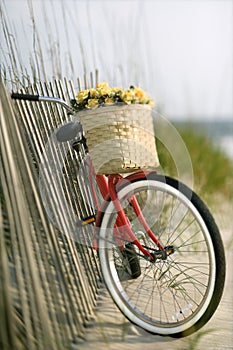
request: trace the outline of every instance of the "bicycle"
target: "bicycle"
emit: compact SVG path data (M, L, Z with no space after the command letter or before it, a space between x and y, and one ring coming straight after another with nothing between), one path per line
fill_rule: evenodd
M210 212L202 200L189 188L179 181L170 177L158 174L154 171L136 172L124 177L120 174L96 175L88 153L88 148L81 123L72 121L58 128L57 138L60 143L76 139L72 146L77 152L82 143L86 151L85 165L94 202L97 209L97 214L82 219L81 225L94 225L95 229L94 247L98 253L102 274L107 288L113 300L122 313L133 323L151 333L163 336L180 337L186 336L196 331L206 324L216 311L223 293L225 278L225 257L224 248L219 230ZM30 95L13 93L11 98L35 101L43 101L59 103L72 115L76 113L74 109L64 101L58 98L35 95ZM103 199L99 206L94 179Z

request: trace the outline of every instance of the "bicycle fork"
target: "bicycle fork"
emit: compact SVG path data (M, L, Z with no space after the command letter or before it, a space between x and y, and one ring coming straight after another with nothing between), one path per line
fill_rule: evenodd
M124 238L128 240L133 242L139 249L149 260L153 261L157 258L154 252L152 253L142 245L132 230L131 226L118 197L116 190L116 186L119 180L123 179L122 175L116 174L108 176L108 188L110 197L115 207L116 211L118 215L117 220L117 228L119 228L121 232L123 231ZM134 194L129 200L136 215L139 221L149 236L157 246L158 248L157 252L161 252L165 249L151 230L142 214L140 207ZM167 252L166 255L167 257Z

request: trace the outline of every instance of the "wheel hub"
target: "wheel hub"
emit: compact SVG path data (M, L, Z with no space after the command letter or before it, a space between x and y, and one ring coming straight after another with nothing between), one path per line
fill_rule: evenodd
M156 250L150 251L150 254L154 257L154 261L159 260L157 259L166 260L167 258L167 257L175 252L175 250L173 246L167 246L166 248L165 246L163 250Z

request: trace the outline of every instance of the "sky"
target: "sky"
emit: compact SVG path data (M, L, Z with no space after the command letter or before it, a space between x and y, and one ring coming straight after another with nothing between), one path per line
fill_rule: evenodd
M122 86L141 85L154 99L158 109L170 118L177 119L203 119L212 120L233 119L233 0L146 0L142 1L124 0L82 0L34 0L30 1L20 0L3 0L4 6L12 32L16 37L23 64L29 68L32 54L38 54L41 45L44 56L44 61L48 75L56 77L59 71L61 75L73 78L98 69L100 81L107 81L112 85ZM37 37L33 28L32 16L34 18ZM6 54L7 50L3 43L1 48ZM31 19L28 3L32 5ZM5 53L2 60L7 59Z

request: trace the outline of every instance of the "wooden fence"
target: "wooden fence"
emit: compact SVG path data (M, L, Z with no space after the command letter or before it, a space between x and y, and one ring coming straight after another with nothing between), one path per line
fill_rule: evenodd
M99 288L100 274L97 253L92 249L93 225L77 226L78 220L93 214L95 210L85 175L85 149L81 145L78 153L73 151L71 144L67 142L52 149L48 146L54 131L70 118L64 108L47 102L33 102L17 101L13 103L7 90L2 83L0 87L1 139L1 173L0 256L0 349L70 349L75 344L85 339L85 327L93 313ZM60 97L66 100L74 97L76 93L71 82L65 80L51 83L39 83L21 91L43 95ZM56 167L56 160L66 159L63 167ZM41 167L44 161L50 162L52 157L54 166Z

